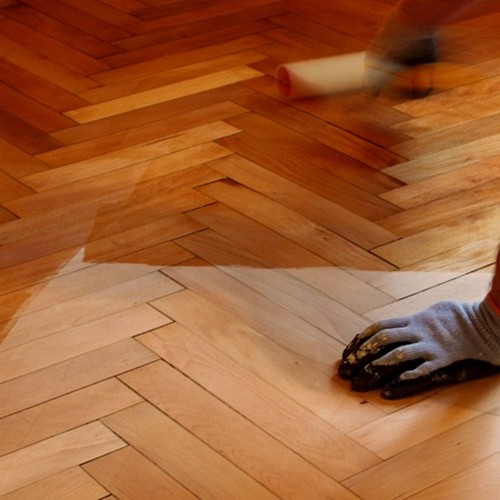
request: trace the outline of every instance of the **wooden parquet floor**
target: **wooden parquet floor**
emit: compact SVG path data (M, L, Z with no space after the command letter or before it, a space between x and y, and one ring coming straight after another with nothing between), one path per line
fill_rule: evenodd
M395 0L191 0L0 0L0 498L5 499L292 499L497 499L500 485L500 389L498 377L437 390L401 401L383 401L378 393L356 394L335 373L344 344L375 319L412 313L440 299L477 300L488 290L500 233L500 17L491 1L442 32L441 49L452 62L477 67L421 101L387 93L374 100L362 95L285 101L278 93L273 75L278 63L364 50Z

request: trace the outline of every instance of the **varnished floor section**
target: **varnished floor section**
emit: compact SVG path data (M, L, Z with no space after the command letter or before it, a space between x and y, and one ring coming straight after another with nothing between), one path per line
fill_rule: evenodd
M278 63L363 50L395 1L391 0L312 0L307 2L262 0L0 0L0 498L5 499L221 499L497 499L500 485L500 389L498 377L439 390L399 402L382 401L377 393L355 394L336 375L335 368L345 343L375 319L410 313L441 299L477 300L487 291L500 233L500 13L479 11L442 32L441 50L456 63L477 65L478 69L421 101L387 94L374 101L360 95L286 102L278 96L273 75Z

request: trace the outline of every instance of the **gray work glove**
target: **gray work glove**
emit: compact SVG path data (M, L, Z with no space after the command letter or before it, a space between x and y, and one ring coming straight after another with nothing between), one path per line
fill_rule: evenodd
M344 351L339 373L344 378L352 381L352 389L359 391L366 391L382 387L382 396L389 399L401 398L443 384L460 382L489 375L500 372L500 315L490 299L486 298L483 302L472 304L453 302L440 302L421 312L410 316L385 320L376 323L354 338Z

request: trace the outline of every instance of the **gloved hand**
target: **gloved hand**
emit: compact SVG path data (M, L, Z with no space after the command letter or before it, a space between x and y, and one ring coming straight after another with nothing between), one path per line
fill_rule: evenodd
M411 316L384 320L376 323L354 338L344 351L339 371L340 376L352 381L352 389L359 391L367 391L382 387L382 396L388 399L398 399L443 384L459 382L481 377L500 372L500 314L490 297L479 303L471 304L452 302L440 302L421 312Z
M431 26L409 27L402 23L394 11L384 24L375 37L368 51L366 77L367 88L376 95L385 87L390 85L398 76L406 73L405 79L406 90L410 92L411 97L422 97L428 94L432 87L432 74L426 69L423 74L429 73L425 83L422 80L422 74L418 71L418 67L434 63L438 60L435 27Z

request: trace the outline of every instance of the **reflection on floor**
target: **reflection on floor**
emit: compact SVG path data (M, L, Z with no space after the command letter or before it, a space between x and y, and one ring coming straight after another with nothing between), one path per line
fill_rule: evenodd
M498 163L498 18L492 1L442 31L442 54L465 70L424 99L415 101L392 91L373 99L363 94L286 101L278 93L274 73L278 63L364 50L391 8L393 0L283 2L270 0L217 1L125 0L72 1L0 0L0 497L9 499L178 498L423 499L494 498L500 485L500 396L497 377L439 389L400 401L385 401L376 393L354 393L335 373L344 344L374 320L413 313L441 299L478 300L488 291L500 230L500 167Z

